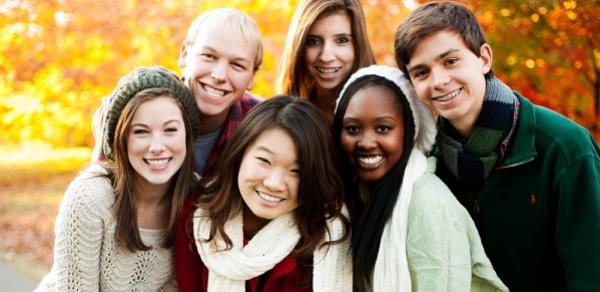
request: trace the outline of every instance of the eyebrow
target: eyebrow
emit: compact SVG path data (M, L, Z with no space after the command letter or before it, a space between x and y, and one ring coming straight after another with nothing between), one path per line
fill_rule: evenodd
M162 124L165 125L175 122L179 124L181 123L181 121L176 119L173 119L169 120Z
M385 115L385 116L377 118L376 120L379 121L395 121L399 119L395 117L390 115Z
M264 151L271 154L276 156L277 154L272 151L266 147L261 145L260 145L256 147L257 151ZM298 160L295 160L294 163L297 164L298 164Z
M200 47L200 50L195 53L198 55L202 54L202 50L206 50L212 53L217 53L217 50L209 46L203 45L205 46ZM252 63L253 61L253 60L245 58L245 57L234 56L233 60L240 62Z
M131 128L136 127L142 127L146 128L150 127L146 124L141 123L131 124ZM164 126L169 124L175 122L179 124L181 123L181 121L176 119L172 119L167 121L162 125Z
M439 60L444 58L448 55L455 52L459 51L460 50L455 48L451 48L446 51L438 55L435 59L435 61L439 61ZM420 69L427 66L422 64L418 64L411 67L407 66L407 71L412 72L416 70Z
M439 60L445 58L446 56L452 53L459 51L459 49L454 48L450 48L452 49L449 49L443 53L439 55L434 59Z
M334 37L340 37L344 36L348 37L352 37L352 33L338 33L340 34L335 34ZM307 38L310 37L323 38L323 36L318 34L307 34Z
M259 150L267 152L271 154L275 154L275 153L266 147L264 146L259 146L258 145L257 150Z
M386 116L378 117L375 119L373 120L380 121L385 121L390 120L394 121L398 119L393 116L389 115L384 115ZM350 117L345 117L343 118L343 122L352 122L359 121L360 119L355 117L349 116Z

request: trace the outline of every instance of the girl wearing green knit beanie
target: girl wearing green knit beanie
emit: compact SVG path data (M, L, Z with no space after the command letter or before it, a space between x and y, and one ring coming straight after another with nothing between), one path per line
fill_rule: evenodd
M173 243L175 222L185 196L190 193L195 181L193 170L193 147L194 135L198 128L198 114L189 90L172 72L160 67L141 67L122 78L109 99L109 104L102 122L103 150L106 160L98 164L93 164L81 172L69 186L65 193L55 225L54 263L49 274L45 276L36 291L176 291L171 247Z

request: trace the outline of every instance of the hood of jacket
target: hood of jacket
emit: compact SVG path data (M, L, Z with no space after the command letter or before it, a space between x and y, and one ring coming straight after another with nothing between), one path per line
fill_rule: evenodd
M350 85L362 77L370 75L374 75L382 77L394 83L404 94L410 106L411 111L415 124L415 128L414 147L425 154L429 154L432 149L435 142L435 138L437 133L436 124L431 110L426 107L419 99L410 81L400 69L384 65L372 65L360 69L350 76L348 80L345 84L336 102L335 112L337 112L340 100Z

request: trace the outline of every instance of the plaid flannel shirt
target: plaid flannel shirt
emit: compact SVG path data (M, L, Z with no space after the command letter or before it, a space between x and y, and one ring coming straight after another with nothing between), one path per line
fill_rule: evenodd
M241 98L232 105L222 131L212 148L207 159L206 164L203 171L199 172L203 177L214 171L222 150L225 144L233 134L234 132L239 126L249 110L262 101L262 99L247 92L241 97Z

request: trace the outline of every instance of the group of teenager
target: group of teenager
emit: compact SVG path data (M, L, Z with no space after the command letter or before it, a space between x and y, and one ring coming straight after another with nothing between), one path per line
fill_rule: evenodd
M513 291L600 291L600 151L589 131L557 113L534 104L499 80L492 72L492 51L474 14L459 2L433 2L420 5L399 26L393 43L397 67L377 65L367 38L364 13L358 0L300 0L292 18L278 71L276 90L280 95L263 100L249 93L262 61L263 47L255 21L236 9L226 8L206 11L191 23L177 60L183 77L159 66L138 68L120 80L115 90L104 99L93 124L97 141L92 164L79 174L66 190L55 225L54 264L36 291Z

